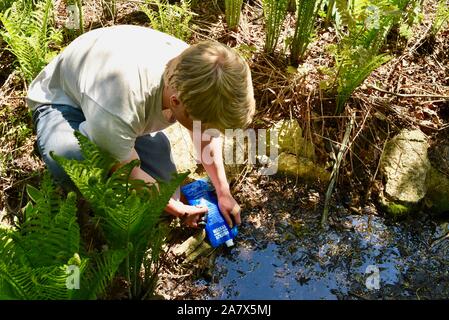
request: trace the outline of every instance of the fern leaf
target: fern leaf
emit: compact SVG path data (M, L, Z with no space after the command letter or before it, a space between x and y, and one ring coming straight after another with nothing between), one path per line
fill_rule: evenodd
M240 18L243 2L243 0L225 0L225 11L226 19L228 26L228 28L232 30L237 28L239 24Z
M107 153L102 150L97 146L93 143L86 137L78 131L75 131L75 136L79 142L80 148L85 160L84 160L90 167L102 169L105 173L106 176L111 169L118 162L114 158Z
M344 74L340 76L344 79L347 79L347 81L341 84L338 89L337 103L337 107L336 112L337 114L342 112L345 104L348 99L352 93L358 86L362 84L365 79L376 69L391 59L391 57L385 54L381 54L370 58L370 59L365 61L362 65L359 65L349 70Z
M278 42L280 34L282 29L282 25L285 19L287 12L288 7L290 0L263 0L262 2L265 20L265 27L266 31L265 36L265 51L269 53L273 52Z
M127 250L109 250L101 254L96 254L90 259L91 263L94 267L86 270L83 274L81 284L80 284L84 290L73 292L73 299L95 299L106 291L108 286L113 279L119 267L127 255Z

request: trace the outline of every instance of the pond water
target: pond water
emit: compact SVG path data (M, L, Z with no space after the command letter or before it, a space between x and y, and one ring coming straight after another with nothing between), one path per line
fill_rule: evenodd
M276 237L265 237L263 232L256 232L254 225L248 224L243 225L235 247L223 250L216 259L216 266L211 280L198 279L195 285L208 287L204 299L386 299L390 298L401 299L449 298L449 239L445 238L449 231L449 223L439 222L390 223L381 217L372 215L346 215L341 217L338 226L334 226L323 232L318 227L314 230L305 230L299 233L287 222L276 224Z

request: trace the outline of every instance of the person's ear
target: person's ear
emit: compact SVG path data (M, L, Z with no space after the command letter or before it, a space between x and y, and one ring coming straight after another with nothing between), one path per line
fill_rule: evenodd
M170 103L173 107L178 108L181 104L181 102L175 94L174 94L170 96Z

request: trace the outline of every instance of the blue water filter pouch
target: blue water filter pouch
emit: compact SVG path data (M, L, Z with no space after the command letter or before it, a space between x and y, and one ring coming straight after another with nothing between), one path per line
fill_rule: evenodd
M203 205L207 206L208 210L205 230L211 245L215 248L225 243L229 247L234 245L233 240L238 233L237 226L230 228L224 219L222 214L218 206L218 201L213 187L207 179L200 179L181 187L181 190L190 205Z

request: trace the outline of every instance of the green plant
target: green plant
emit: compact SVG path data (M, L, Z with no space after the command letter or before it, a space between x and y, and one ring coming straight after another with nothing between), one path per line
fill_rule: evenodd
M371 51L362 47L358 47L348 53L340 52L341 56L336 58L339 69L337 73L337 90L336 109L336 113L340 114L344 109L346 102L357 87L361 85L366 78L376 69L391 59L390 55L382 54L375 54Z
M129 298L146 298L153 292L159 264L159 258L162 246L167 230L160 222L160 216L170 198L187 174L176 175L171 182L150 186L138 180L131 180L130 175L133 168L138 165L138 161L133 161L121 167L109 175L110 169L117 165L117 161L101 150L80 133L76 132L76 136L79 141L84 157L84 161L70 160L52 154L53 158L64 168L83 196L91 205L106 239L108 247L113 250L126 250L127 254L120 270L120 274L126 278L129 284Z
M318 12L321 5L321 1L309 0L296 0L296 17L295 32L290 46L291 52L291 62L293 65L297 65L299 61L303 59L308 46L310 44L312 37L316 20L317 20Z
M190 27L190 22L194 14L191 10L190 0L181 0L179 5L171 4L166 0L146 0L146 5L141 6L141 10L146 14L149 19L152 28L169 34L186 41L191 37L192 31ZM155 7L158 10L154 10Z
M333 73L334 80L327 88L335 92L337 96L336 103L336 112L337 114L342 112L347 101L353 92L373 71L392 58L380 51L392 27L400 18L401 11L391 1L383 0L370 0L356 1L350 6L346 0L336 0L336 7L339 14L339 22L338 22L341 39L338 45L330 47L335 59L335 65Z
M268 53L272 53L275 49L281 32L282 26L286 16L288 7L290 0L263 0L262 2L265 20L265 51Z
M2 0L2 2L0 2L0 12L3 12L10 7L11 7L12 4L16 1L18 0Z
M392 2L398 9L401 13L400 19L397 19L393 28L398 30L400 35L405 38L408 39L412 38L413 34L413 26L421 21L423 16L421 9L423 0L392 0Z
M234 30L236 30L239 24L240 18L243 2L243 0L225 0L225 12L227 24L229 29Z
M76 197L75 193L69 193L66 199L62 200L56 191L48 175L45 174L40 190L31 186L27 186L27 192L32 200L24 209L24 221L15 229L0 229L0 299L25 299L29 300L44 299L94 299L103 294L108 284L112 279L119 265L125 256L126 251L110 251L93 254L89 257L82 253L79 227L76 216ZM78 278L74 278L71 284L71 270L78 270ZM79 279L79 287L76 286Z
M16 2L8 9L3 13L0 14L0 20L5 30L0 30L0 34L8 46L7 48L14 54L19 64L22 75L29 83L33 79L57 52L54 47L61 43L62 39L61 33L52 27L52 0L37 2L35 11L33 10L29 3Z
M445 26L449 19L449 5L446 0L439 0L438 5L434 20L433 20L430 32L431 36L435 37L440 30Z
M335 12L335 0L328 0L327 3L327 7L325 21L326 19L326 25L329 25L334 16Z

